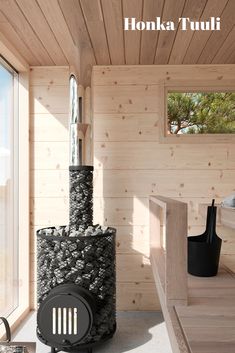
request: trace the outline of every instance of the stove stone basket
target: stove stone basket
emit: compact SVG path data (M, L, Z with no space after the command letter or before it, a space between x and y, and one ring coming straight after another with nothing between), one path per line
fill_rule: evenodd
M61 350L75 351L92 346L109 338L114 334L116 327L115 282L115 229L97 226L89 226L82 236L69 236L69 227L50 228L42 229L37 232L38 282L38 336L44 343Z

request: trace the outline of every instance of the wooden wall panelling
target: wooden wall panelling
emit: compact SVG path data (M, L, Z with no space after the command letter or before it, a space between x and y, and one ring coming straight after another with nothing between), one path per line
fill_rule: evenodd
M40 8L36 0L27 1L29 0L17 0L17 3L21 9L28 21L31 26L39 38L53 61L55 65L68 65L68 62L65 57L63 52L56 39Z
M223 30L221 31L215 31L211 34L210 39L207 43L198 60L198 64L204 63L204 64L213 62L212 61L215 56L220 48L223 44L232 27L234 26L235 18L235 3L233 0L229 0L220 18L221 22L221 26L223 26Z
M120 197L118 196L129 197L135 196L144 197L147 195L161 194L167 197L196 197L206 195L209 197L223 197L230 194L235 191L234 182L235 174L235 170L225 170L222 172L218 170L212 170L204 172L200 170L177 170L177 174L175 170L155 170L134 170L114 170L96 171L95 178L97 189L96 196L103 197Z
M37 113L45 114L50 113L65 113L68 109L69 100L68 99L68 86L58 86L50 85L48 86L32 86L31 91L31 96L30 103L32 107L33 111L37 111ZM57 98L60 97L60 99Z
M95 198L94 201L94 223L102 223L105 225L111 225L116 226L120 225L137 226L148 225L148 198L142 198L138 197L130 198L126 197L124 198L120 197L110 198L106 197L105 199L96 196L96 189L94 191ZM94 187L96 188L96 182Z
M176 31L160 31L156 51L154 62L156 64L163 64L168 63L173 43L176 35ZM164 5L162 17L163 20L166 21L172 20L173 22L177 23L179 18L180 18L184 7L185 1L186 0L177 0L179 1L171 0L165 0Z
M95 137L97 140L94 145L96 150L95 169L149 169L153 170L166 169L177 169L175 170L189 169L193 170L196 169L212 171L211 170L230 169L234 166L235 154L234 149L232 144L221 144L217 154L213 153L218 145L214 144L208 145L205 153L205 146L194 144L187 150L183 144L160 144L159 141L150 141L155 136L152 134L140 134L144 137L139 141L133 141L130 139L124 140L125 136L131 130L131 119L133 119L133 125L135 124L137 115L132 114L127 124L122 122L122 115L120 115L120 124L115 124L116 118L110 120L108 125L109 129L104 124L108 118L105 117L104 122L98 117L95 121ZM121 138L120 141L114 141L118 133L120 135L124 134L124 138ZM159 131L154 128L152 132L156 134L155 139L159 135ZM150 125L152 115L147 114L145 121L150 120ZM100 141L100 132L102 128L104 139ZM128 152L125 145L119 142L122 141L128 142ZM97 130L99 134L97 139ZM155 151L154 154L150 152ZM112 128L112 123L114 121Z
M231 80L234 82L235 72L235 65L164 65L157 65L153 66L149 65L138 67L140 66L114 66L111 68L107 66L97 67L93 67L93 75L92 84L95 86L116 86L123 85L127 86L150 85L171 84L171 82L179 84L192 87L192 81L194 86L201 85L204 81L204 85L209 84L216 86L223 84L224 81ZM121 86L120 91L123 90ZM131 86L130 90L132 90ZM95 105L94 109L96 109Z
M119 283L117 289L117 310L131 310L135 311L138 310L156 310L156 308L160 308L160 304L156 292L155 285L154 283L144 282L143 283L139 282L128 282L130 283L124 282L126 283Z
M95 67L93 71L93 84L92 91L94 123L95 150L95 183L94 188L95 198L94 203L95 221L118 228L119 253L122 254L124 246L127 251L131 262L132 256L136 256L135 261L143 255L148 256L145 250L141 250L141 244L139 231L143 226L148 233L149 221L148 198L150 194L162 194L188 203L188 234L200 234L205 228L205 214L200 212L201 204L210 203L213 196L218 203L228 194L234 190L234 173L235 169L234 142L220 144L212 143L207 144L206 148L199 143L181 144L161 144L158 139L159 133L159 127L153 128L150 134L151 126L163 118L159 109L161 102L159 91L164 82L178 82L178 84L203 86L210 81L211 88L221 86L220 80L226 85L226 81L231 79L230 86L234 88L234 66L229 65L197 66L187 65L182 67L171 65L167 66L147 66L137 67L133 66ZM218 218L217 232L223 237L223 245L222 252L228 256L235 253L235 245L231 233L221 226ZM119 297L125 307L132 308L131 302ZM118 290L126 284L121 277ZM138 133L138 125L143 129L143 135ZM147 309L148 304L144 305L144 299L141 309ZM135 111L128 99L133 99ZM144 110L147 105L152 112Z
M98 65L103 63L108 64L110 63L110 56L107 41L102 10L102 8L99 0L81 0L80 2L87 27L92 45L94 49L96 59Z
M183 59L191 40L193 35L193 31L189 30L183 31L178 28L177 32L171 52L169 59L169 63L172 64L178 64L182 63ZM207 0L199 0L196 2L193 0L186 0L185 6L181 17L191 18L189 19L194 20L199 20L206 4Z
M115 226L120 225L127 225L131 226L140 225L148 226L148 197L135 197L107 197L104 199L95 197L95 205L94 210L96 223L103 223L106 225L111 225ZM189 234L194 226L205 226L206 220L206 212L202 214L199 210L200 208L200 204L207 203L207 204L211 203L211 196L204 197L174 197L174 199L179 200L188 204L188 214ZM222 201L222 198L215 198L218 203ZM219 225L219 219L218 222Z
M125 51L125 63L128 65L132 65L139 64L140 54L140 50L141 32L139 31L125 31L124 33ZM143 10L143 0L123 0L123 17L132 18L132 17L136 18L136 21L140 21L142 20Z
M68 202L68 198L50 197L40 197L42 198L33 197L31 201L31 226L38 226L43 225L43 227L64 225L68 224L68 215L69 209Z
M125 283L126 282L153 282L152 272L151 271L149 258L146 257L141 254L119 254L117 257L117 282Z
M40 142L35 141L33 147L34 157L31 157L31 163L32 169L43 169L47 170L60 169L66 169L68 165L69 157L69 147L68 142L53 141L48 143L44 141ZM67 133L63 139L64 141L67 137ZM58 155L60 156L58 159Z
M123 21L122 10L122 0L103 0L101 1L103 12L106 32L108 43L111 61L112 65L118 65L125 64L124 45Z
M139 86L127 87L129 86L122 87L122 90L114 86L110 87L106 87L100 86L96 88L96 94L93 98L94 102L94 113L100 113L105 111L107 113L129 113L158 112L159 86L155 85L137 85Z
M19 34L23 41L27 43L31 50L36 56L40 63L46 65L53 65L54 63L47 51L34 31L29 23L25 19L23 14L15 1L11 0L9 1L5 1L1 2L1 10L12 25L17 33Z
M68 66L60 67L59 68L54 66L44 66L42 67L38 66L36 67L31 67L30 70L30 85L33 86L67 86L68 84L69 79L69 75ZM65 106L65 110L67 111L67 106Z
M154 62L155 55L157 46L158 46L159 31L142 31L141 34L140 60L140 64L153 64ZM164 4L164 0L151 0L147 1L143 1L143 21L151 21L155 22L156 21L156 17L161 17L162 12Z
M158 121L159 117L157 113L133 114L114 114L96 114L96 118L94 122L94 139L97 141L113 141L117 142L126 141L158 141ZM97 147L100 145L96 142ZM119 142L118 144L120 148L121 147Z
M197 63L198 60L205 46L211 35L211 31L194 31L192 39L187 49L187 51L183 60L183 63L188 64ZM208 0L200 20L202 21L206 21L211 17L219 17L223 11L225 7L228 2L228 0ZM217 61L214 62L218 64L221 63L225 63L222 61Z

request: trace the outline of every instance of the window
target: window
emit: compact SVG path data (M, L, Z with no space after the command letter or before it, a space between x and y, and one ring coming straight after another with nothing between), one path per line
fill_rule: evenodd
M17 308L19 303L18 270L19 270L18 263L19 256L18 251L18 230L19 226L18 187L18 104L18 74L5 62L0 57L0 316L8 316Z
M235 92L168 92L167 97L167 134L235 134Z

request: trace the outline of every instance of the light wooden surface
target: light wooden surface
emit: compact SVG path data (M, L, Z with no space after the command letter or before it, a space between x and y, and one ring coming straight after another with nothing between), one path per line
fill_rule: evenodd
M221 222L223 225L233 229L235 229L235 209L233 208L221 207L221 211L220 209L221 215ZM235 234L234 235L235 237Z
M188 295L187 290L188 289L187 280L187 204L179 201L160 196L151 196L149 200L150 224L150 254L152 269L153 273L159 278L159 283L162 287L166 301L165 305L172 306L177 303L183 305L187 304ZM161 227L163 228L161 232Z
M110 66L94 67L92 93L94 129L95 203L95 221L108 225L118 226L118 232L126 232L128 226L128 248L133 247L131 254L147 254L146 249L149 245L146 237L142 238L145 247L141 248L139 234L136 230L144 227L144 234L148 234L149 220L149 212L148 199L149 195L160 194L187 203L188 207L188 234L196 235L202 233L205 227L205 212L200 213L200 204L211 204L211 199L216 198L217 204L234 189L235 158L234 153L234 142L226 136L224 143L217 143L216 139L202 145L201 142L183 143L161 143L161 124L163 117L160 112L161 98L158 94L163 85L177 82L181 85L195 85L201 88L206 81L215 87L225 85L229 81L234 86L235 71L233 65L209 66L174 65L144 66L138 67L134 66ZM235 254L235 238L231 230L222 226L218 217L217 233L223 240L222 252L225 256ZM50 171L41 170L34 173L37 181L36 193L43 195L49 190L42 181L47 177L49 185L52 185L53 175ZM50 158L46 161L40 158L40 151L37 163L41 169L51 169L55 167L55 160ZM46 212L41 211L48 201L36 201L35 208L41 218L46 219ZM65 194L60 188L58 182L51 187L51 195L59 195L61 203ZM57 146L62 157L67 144L63 142ZM56 145L51 144L51 154L54 156ZM65 158L58 168L64 169ZM61 171L59 170L54 172L58 179ZM46 154L46 142L41 145ZM120 242L124 239L124 235L119 235ZM142 309L149 309L147 304ZM64 182L62 190L67 186ZM39 149L35 143L35 148ZM156 309L160 307L156 304Z
M181 217L177 216L177 212L181 208L183 212L183 204L173 201L174 208L169 211L170 199L152 196L150 199L150 211L151 263L161 305L167 326L172 347L174 353L226 353L234 351L235 343L235 312L234 308L235 296L235 256L233 255L227 259L223 256L221 265L217 276L206 278L192 276L187 274L187 262L182 263L182 258L186 259L187 248L184 243L187 243L187 237L185 233L185 226L183 222L187 217L187 207ZM183 295L185 298L185 302L180 301L176 302L169 300L167 291L169 284L175 299L178 292L178 299ZM161 239L161 223L165 229L165 249L163 246ZM167 271L167 262L169 260L173 273ZM181 277L183 271L185 276L181 279L177 278L180 272ZM167 218L174 215L174 219L172 223ZM168 248L169 244L173 244L174 248ZM176 225L175 219L180 219ZM175 228L170 226L175 223ZM173 240L177 236L177 242Z
M29 65L73 65L80 74L79 78L85 87L90 86L91 70L93 65L120 64L184 64L220 64L235 63L234 33L234 0L202 0L198 1L190 0L127 0L55 0L48 1L40 0L9 0L0 2L0 31L17 50ZM160 17L164 21L175 21L175 31L124 31L124 17L131 18L136 18L136 21L155 21L156 17ZM205 21L213 17L221 17L221 31L183 31L179 28L178 23L180 17L187 17L191 19Z
M198 278L189 275L188 283L189 287L189 307L182 307L176 306L176 311L187 340L189 343L192 353L199 353L203 352L214 353L228 353L234 351L235 343L235 314L234 310L235 294L235 280L234 273L226 269L222 265L217 277L205 278ZM232 257L235 261L235 256Z

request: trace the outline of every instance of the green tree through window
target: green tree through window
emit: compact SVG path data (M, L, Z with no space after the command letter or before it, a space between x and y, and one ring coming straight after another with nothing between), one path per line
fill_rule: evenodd
M235 93L231 92L205 92L189 93L191 92L183 93L168 93L168 121L167 128L169 134L213 134L220 133L218 134L235 133Z

